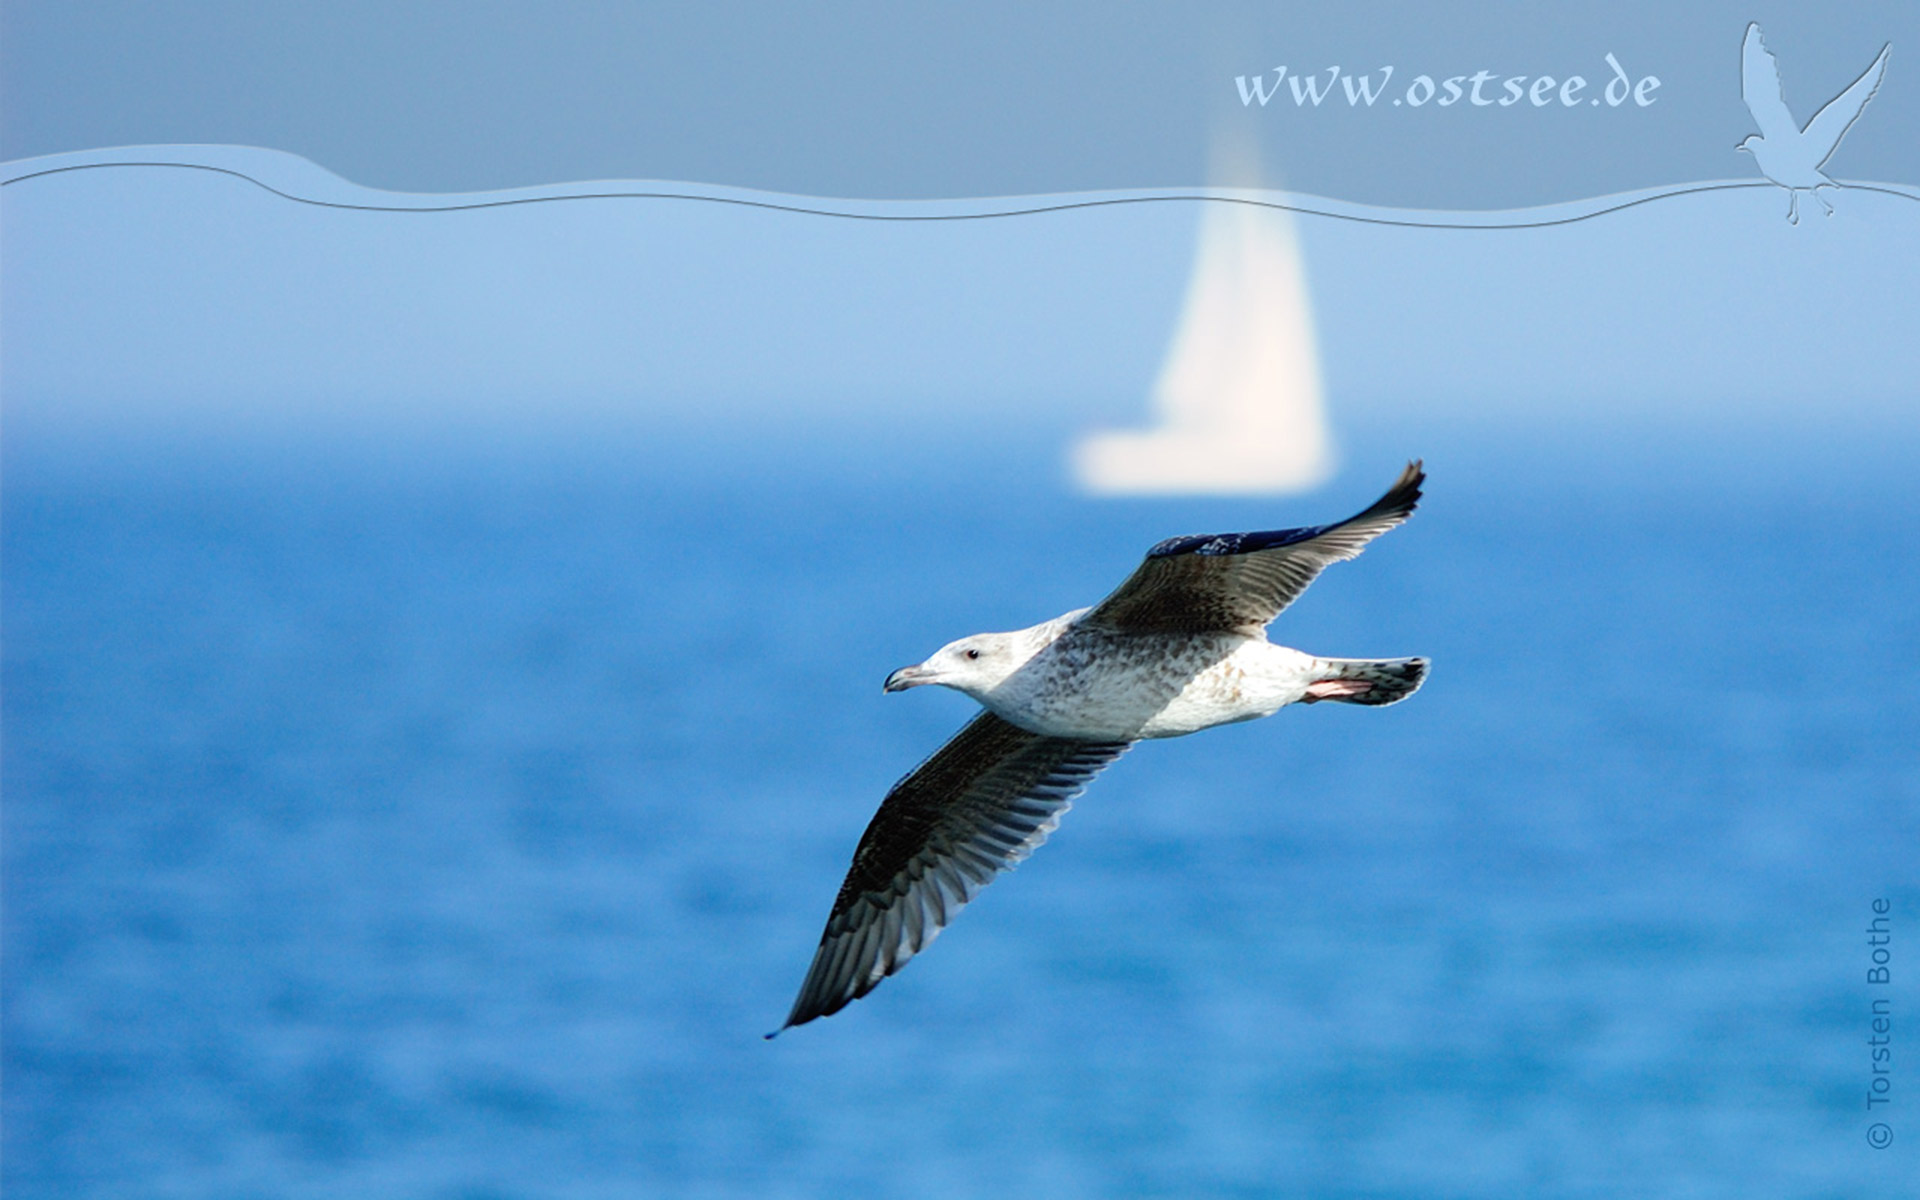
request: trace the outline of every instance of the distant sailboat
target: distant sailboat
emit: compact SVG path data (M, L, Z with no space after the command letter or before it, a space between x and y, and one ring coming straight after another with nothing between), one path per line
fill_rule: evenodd
M1086 436L1073 449L1074 472L1085 490L1105 495L1282 493L1308 490L1330 478L1335 463L1323 407L1309 302L1290 214L1282 210L1220 200L1205 203L1193 272L1179 325L1152 394L1161 425L1145 431L1101 431Z

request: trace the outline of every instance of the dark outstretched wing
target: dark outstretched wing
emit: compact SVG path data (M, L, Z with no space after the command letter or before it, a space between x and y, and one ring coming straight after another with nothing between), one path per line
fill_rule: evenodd
M1257 632L1293 601L1328 564L1353 558L1374 538L1405 521L1417 504L1424 475L1420 461L1414 461L1380 500L1348 520L1332 525L1287 530L1174 538L1152 547L1145 561L1119 588L1081 619L1081 623L1130 632Z
M867 993L925 947L998 872L1016 865L1042 843L1094 775L1124 752L1129 743L1096 743L1031 734L985 711L890 791L859 843L810 968L783 1029L832 1013Z
M1742 48L1742 93L1747 106L1764 139L1783 145L1793 142L1800 132L1800 127L1785 104L1775 58L1765 47L1758 23L1750 23L1744 36Z
M1808 123L1804 134L1810 144L1821 156L1815 167L1824 166L1853 122L1859 117L1881 83L1890 51L1890 44L1885 46L1872 64L1844 91L1820 110Z

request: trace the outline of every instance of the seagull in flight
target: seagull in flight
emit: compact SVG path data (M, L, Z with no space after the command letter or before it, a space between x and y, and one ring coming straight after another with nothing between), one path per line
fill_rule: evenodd
M931 684L952 688L978 701L985 710L891 789L860 840L804 982L781 1030L836 1012L869 992L923 949L996 874L1019 863L1041 844L1088 782L1138 740L1181 736L1217 725L1266 717L1288 704L1329 701L1381 707L1404 699L1422 685L1428 659L1325 659L1268 642L1265 627L1330 564L1355 558L1370 541L1407 520L1420 498L1424 472L1415 460L1375 504L1337 524L1288 530L1180 537L1158 543L1129 577L1100 603L1015 632L978 634L949 643L923 662L894 671L883 684L888 693Z
M1848 88L1822 108L1802 129L1786 106L1774 56L1764 46L1758 22L1748 25L1742 47L1742 93L1760 133L1746 137L1735 149L1750 152L1766 179L1790 190L1789 222L1797 225L1799 192L1809 190L1831 216L1834 208L1819 194L1819 188L1840 186L1821 169L1876 91L1884 75L1891 44L1885 45L1873 63Z

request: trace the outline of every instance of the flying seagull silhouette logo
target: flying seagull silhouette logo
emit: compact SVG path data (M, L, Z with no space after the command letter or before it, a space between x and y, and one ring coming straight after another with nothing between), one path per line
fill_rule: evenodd
M1857 120L1883 79L1891 44L1885 45L1869 68L1843 92L1823 107L1802 129L1785 104L1775 57L1765 48L1758 22L1748 25L1742 47L1742 95L1761 133L1747 137L1735 148L1751 153L1765 178L1790 191L1789 222L1797 225L1800 192L1809 190L1831 217L1833 209L1817 189L1841 186L1821 170L1849 128Z

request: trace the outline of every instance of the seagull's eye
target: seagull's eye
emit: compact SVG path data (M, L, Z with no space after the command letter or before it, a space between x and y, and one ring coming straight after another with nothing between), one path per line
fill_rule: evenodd
M970 648L965 651L966 657L971 660L976 660L980 658L981 652L976 648Z

